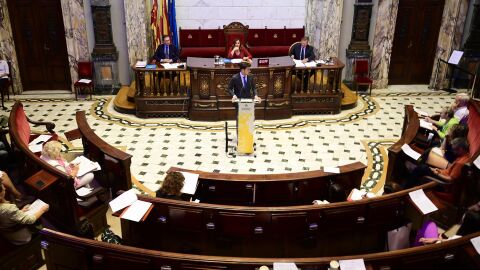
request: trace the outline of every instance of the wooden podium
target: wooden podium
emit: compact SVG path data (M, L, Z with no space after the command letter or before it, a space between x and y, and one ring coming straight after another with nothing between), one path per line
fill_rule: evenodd
M237 128L237 153L240 155L249 155L254 153L254 131L255 109L255 101L252 99L240 99L238 102Z

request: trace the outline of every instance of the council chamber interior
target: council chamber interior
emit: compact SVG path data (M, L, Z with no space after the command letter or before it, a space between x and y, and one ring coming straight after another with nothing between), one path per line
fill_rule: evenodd
M480 0L469 0L109 0L0 0L0 212L0 269L249 269L253 270L284 269L480 269L480 81Z

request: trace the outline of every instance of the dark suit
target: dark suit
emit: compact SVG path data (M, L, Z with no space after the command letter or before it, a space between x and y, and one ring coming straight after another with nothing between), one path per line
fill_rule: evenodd
M312 46L308 45L306 47L304 50L304 56L305 57L301 58L302 49L301 51L302 47L300 43L293 45L291 52L291 56L292 54L296 60L302 60L305 58L307 58L309 62L310 61L315 60L315 56L314 51Z
M304 48L303 53L302 51L302 47L300 43L293 45L291 52L291 55L293 55L295 60L299 60L308 59L308 61L312 61L315 60L315 56L314 51L312 46L308 45ZM302 79L303 83L303 88L307 90L309 78L313 75L314 75L314 71L312 70L307 70L304 74ZM299 74L296 73L294 74L300 78Z
M156 61L160 61L163 59L172 59L173 62L177 62L179 60L179 56L177 48L173 45L168 45L168 46L168 50L166 50L166 47L167 45L163 44L162 44L158 46L153 57ZM168 52L168 54L166 54L166 51L169 51Z
M233 75L230 81L228 86L228 90L231 95L236 95L238 99L247 98L254 98L257 94L257 92L254 81L253 76L249 75L247 77L247 82L244 88L240 74L241 73L236 73L238 74Z

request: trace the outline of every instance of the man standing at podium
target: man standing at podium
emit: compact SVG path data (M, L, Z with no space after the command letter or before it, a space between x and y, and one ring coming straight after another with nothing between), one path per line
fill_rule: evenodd
M240 99L244 99L246 98L251 99L255 99L255 102L261 102L261 98L257 94L255 83L252 75L250 75L250 66L246 63L242 62L239 64L240 72L232 76L228 86L229 93L232 95L232 102L236 102Z

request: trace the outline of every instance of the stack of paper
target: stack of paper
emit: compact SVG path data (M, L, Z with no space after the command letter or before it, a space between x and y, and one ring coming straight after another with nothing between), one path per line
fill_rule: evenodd
M181 65L184 63L162 63L161 65L166 69L177 69L179 65Z
M426 195L422 189L419 190L413 191L409 193L409 195L411 199L420 210L423 214L428 214L437 210L439 209L433 204L433 203Z
M39 199L38 199L32 203L29 207L27 211L25 213L29 215L34 215L38 212L39 212L42 207L48 204Z
M329 201L325 200L314 200L313 203L314 205L318 205L329 204Z
M473 163L474 163L475 166L479 169L480 169L480 156L478 156Z
M152 206L152 203L138 200L137 196L132 188L119 196L113 200L109 204L113 213L117 212L127 207L128 207L120 216L121 218L130 220L138 222L142 219Z
M295 263L285 262L274 262L273 265L273 269L276 270L298 270L298 269Z
M420 158L421 154L412 149L408 144L404 144L401 148L405 154L412 158L412 159L417 160Z
M315 61L312 61L305 63L305 67L316 67L317 63Z
M342 270L366 270L365 264L363 259L352 259L350 260L339 260L340 268Z
M428 117L429 117L429 114L426 112L420 110L416 108L414 108L414 110L419 116Z
M305 67L305 64L301 61L303 60L299 60L293 59L293 60L295 63L295 67Z
M316 63L322 64L326 64L327 63L323 60L315 60Z
M181 190L182 193L187 194L194 195L196 191L198 183L199 175L200 174L196 174L182 171L183 172L179 172L182 173L185 179L183 188Z
M29 143L29 148L33 153L41 152L43 147L43 144L47 142L52 136L48 134L45 134L41 135L36 138Z
M420 127L430 130L433 130L433 124L422 119L419 120L420 124Z
M92 82L92 80L88 79L80 79L78 82L87 84Z
M360 200L366 197L367 193L366 191L362 190L360 190L355 188L351 191L351 195L346 199L350 201Z
M475 249L478 254L480 254L480 236L470 239L471 242Z
M79 165L79 169L77 173L77 177L80 177L90 172L97 171L101 169L101 168L98 162L94 162L83 156L80 156L71 161L70 164Z
M146 66L147 65L147 61L137 61L136 65L135 66L135 67L142 68Z
M323 170L324 172L331 173L339 174L340 172L340 168L336 167L324 167Z

